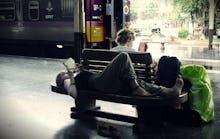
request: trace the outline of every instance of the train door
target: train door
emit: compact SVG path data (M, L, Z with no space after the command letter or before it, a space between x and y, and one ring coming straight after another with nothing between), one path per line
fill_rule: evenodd
M39 2L36 0L31 0L33 1L29 1L28 4L28 16L29 20L30 20L34 21L39 20Z

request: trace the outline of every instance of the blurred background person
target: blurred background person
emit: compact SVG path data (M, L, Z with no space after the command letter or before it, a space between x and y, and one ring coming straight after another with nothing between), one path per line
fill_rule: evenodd
M147 43L141 42L140 43L138 48L138 52L147 52L148 47Z

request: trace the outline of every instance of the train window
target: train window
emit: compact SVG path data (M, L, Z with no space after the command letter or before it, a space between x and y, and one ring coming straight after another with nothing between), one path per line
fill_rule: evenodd
M62 17L73 17L74 9L74 0L61 0L61 7Z
M28 14L29 17L29 20L39 20L39 2L36 0L32 0L34 1L29 1L28 7L29 13L28 11L29 16Z
M0 2L0 21L11 21L15 20L15 2Z

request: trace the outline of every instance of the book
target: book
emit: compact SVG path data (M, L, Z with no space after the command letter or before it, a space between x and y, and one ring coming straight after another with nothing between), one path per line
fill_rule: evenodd
M70 58L67 59L67 60L63 62L64 66L68 69L66 70L70 70L73 69L71 70L76 69L76 64L74 59Z

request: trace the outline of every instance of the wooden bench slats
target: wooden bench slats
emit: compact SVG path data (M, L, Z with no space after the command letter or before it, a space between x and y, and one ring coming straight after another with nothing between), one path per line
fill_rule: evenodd
M87 60L85 59L91 60L106 61L110 61L120 52L116 52L112 51L110 54L109 52L105 50L97 49L91 53L89 52L95 49L85 49L83 50L82 59ZM140 63L147 64L147 65L152 63L152 57L150 53L145 53L133 52L129 52L129 55L132 61L132 62L136 63ZM138 58L137 56L138 54Z
M98 49L92 53L89 52L91 51L87 51L91 49L87 49L85 50L84 48L82 55L82 60L87 60L85 59L94 60L107 61L111 61L117 54L117 52L109 53L104 50ZM98 57L99 56L101 57Z
M103 69L107 66L106 65L102 65L98 64L100 65L92 63L90 65L89 63L86 69L91 70L105 70ZM146 71L146 67L143 65L137 65L139 66L134 66L135 71L138 71L136 72L141 71Z
M110 119L115 120L121 121L125 122L136 123L138 122L138 118L133 116L124 115L113 113L101 111L96 111L98 110L89 109L91 110L86 110L84 113L84 115L88 116L93 116L97 117ZM73 108L72 110L71 108L72 113L71 114L71 118L79 118L83 116L83 115L78 115Z
M102 72L102 71L112 60L119 52L117 52L111 51L109 54L109 51L97 49L96 50L92 49L85 49L83 50L82 59L82 63L84 68L90 71L95 72ZM146 81L149 82L152 80L152 67L151 69L152 58L150 53L144 53L131 52L129 55L133 63L134 68L138 78Z
M90 69L97 66L99 67L103 67L103 68L107 66L111 61L104 61L106 62L100 61L95 60L97 61L95 61L87 60L85 64L86 65L90 66L86 68ZM142 64L138 63L139 64L133 64L134 68L145 69L146 68L146 64Z
M140 78L145 79L146 77L146 72L144 71L139 70L135 70L136 73L139 79ZM103 71L99 68L96 69L91 69L88 71L95 72L99 72L99 73ZM150 78L150 77L149 76L149 78Z

